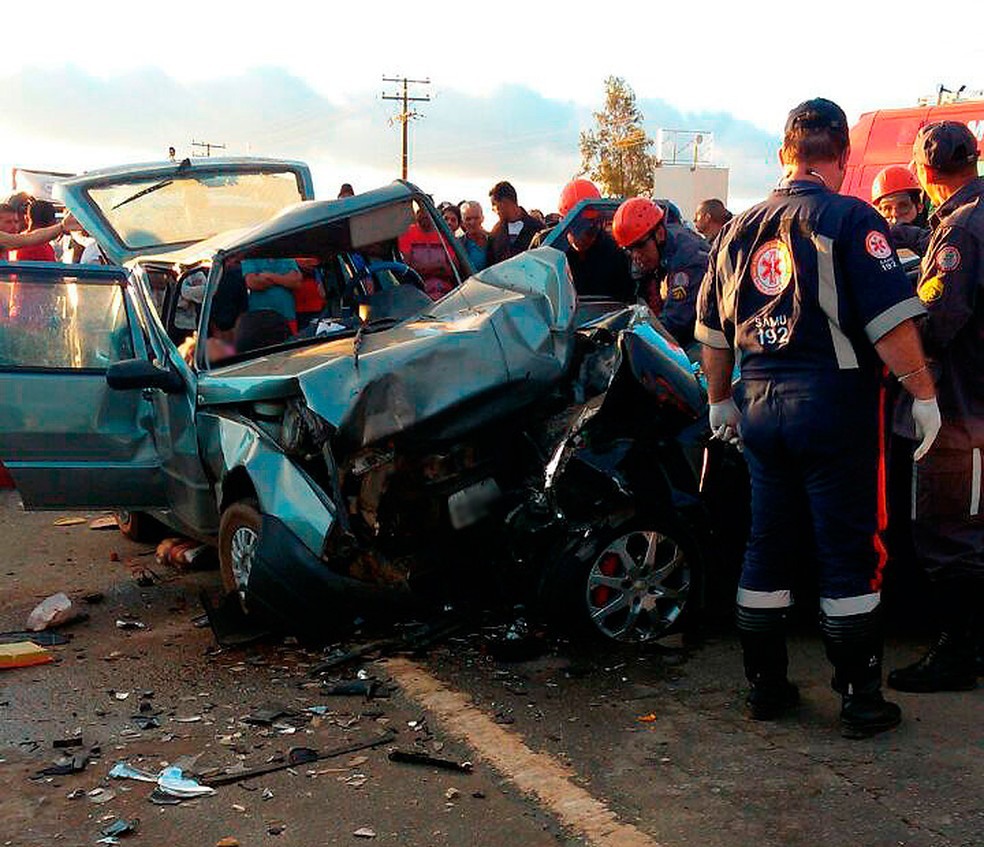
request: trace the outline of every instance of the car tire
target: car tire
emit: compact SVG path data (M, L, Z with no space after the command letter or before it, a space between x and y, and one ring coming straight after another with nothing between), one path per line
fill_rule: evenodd
M120 511L115 513L117 525L121 533L127 538L135 542L148 543L157 542L165 536L166 527L150 515L144 512L134 511Z
M236 593L244 613L248 613L248 587L253 555L260 538L262 518L257 501L250 499L245 499L232 504L223 512L220 522L218 541L218 552L220 573L224 589L228 593Z
M650 642L685 629L695 620L701 597L703 569L696 544L681 522L667 518L637 515L615 526L594 526L567 547L544 586L545 598L552 617L573 635L605 642L637 643Z

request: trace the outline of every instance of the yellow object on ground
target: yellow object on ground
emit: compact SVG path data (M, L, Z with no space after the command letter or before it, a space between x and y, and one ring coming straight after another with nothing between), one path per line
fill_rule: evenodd
M6 644L0 644L0 669L6 669L32 666L47 663L53 661L53 656L45 649L29 641Z

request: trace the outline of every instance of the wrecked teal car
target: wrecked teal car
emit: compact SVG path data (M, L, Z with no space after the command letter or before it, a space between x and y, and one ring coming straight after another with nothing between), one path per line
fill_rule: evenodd
M561 612L606 638L646 641L678 625L696 593L700 557L696 526L701 447L674 438L701 415L703 397L684 355L637 304L578 303L563 252L545 246L475 274L428 197L405 181L339 201L312 201L309 171L297 162L201 159L88 174L63 184L63 199L115 265L0 264L0 458L12 474L27 508L108 508L117 511L123 532L137 538L158 523L217 546L222 582L246 609L306 632L395 605L473 576L494 551L502 552L491 581L516 597L530 589L574 605ZM278 286L292 293L313 279L319 308L280 310L259 293Z
M138 538L152 518L180 532L217 545L223 581L249 609L291 610L327 593L353 600L380 587L406 589L409 575L399 543L366 546L359 539L405 533L414 508L394 518L385 483L395 474L394 444L422 437L435 444L508 414L533 400L565 368L574 304L562 256L528 257L477 278L427 197L405 182L335 202L313 202L310 175L300 163L202 159L87 174L62 185L64 201L115 265L0 264L0 457L16 482L26 508L118 509L122 530ZM265 341L250 350L232 350L233 328L249 316L250 293L244 285L243 262L270 259L305 259L326 295L322 313L306 330ZM417 510L414 530L427 535L433 511L462 529L482 520L497 495L479 456L432 457L426 473L429 502ZM429 217L431 264L422 272L405 263L397 242ZM449 293L434 302L422 282L443 264Z

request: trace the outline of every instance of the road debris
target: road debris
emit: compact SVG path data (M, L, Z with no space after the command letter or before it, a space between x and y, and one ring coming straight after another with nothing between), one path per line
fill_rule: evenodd
M202 779L205 785L218 786L242 781L259 776L317 761L337 757L351 753L384 745L393 742L396 732L389 728L386 732L372 737L354 741L320 752L311 748L301 747L290 749L286 762L276 762L251 768L232 770Z
M358 838L373 839L377 837L376 831L369 827L361 827L353 832L353 835Z
M56 519L52 522L52 526L59 527L65 527L77 525L85 523L86 521L85 517L73 516L69 516L65 517L61 517Z
M68 635L52 630L48 630L35 632L23 630L0 632L0 644L10 644L27 641L42 647L59 646L69 643L72 637L69 633Z
M134 833L139 829L140 821L136 818L129 820L119 818L101 829L101 833L108 838L114 839ZM101 840L97 843L116 843L114 842L106 842Z
M64 625L87 618L87 613L80 611L66 594L60 591L46 598L34 608L28 617L25 626L27 630L35 632Z
M37 779L49 776L61 776L75 774L84 771L89 762L89 754L79 754L71 756L63 756L52 765L37 772L31 779Z
M91 530L113 530L118 529L119 525L115 515L109 514L92 519L87 526Z
M100 805L110 802L117 796L115 790L98 787L89 791L86 795L89 801L95 804Z
M461 762L435 757L420 752L395 749L389 752L388 759L394 762L425 766L462 773L471 773L473 769L472 763L468 761Z
M166 794L176 797L185 798L208 796L215 793L215 788L202 784L195 780L185 776L180 768L172 766L163 769L157 781L159 789Z
M155 774L145 771L134 766L125 761L118 761L109 772L108 777L115 779L130 779L157 784L160 774Z
M53 662L54 658L50 652L30 641L24 641L7 644L0 644L0 669L10 669L34 666Z
M83 744L83 739L82 735L77 733L71 736L53 740L52 745L53 749L65 749L82 746Z

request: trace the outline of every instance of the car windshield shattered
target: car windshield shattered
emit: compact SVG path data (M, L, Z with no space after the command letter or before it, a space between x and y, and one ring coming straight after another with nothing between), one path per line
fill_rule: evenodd
M301 186L294 171L266 173L186 174L176 173L163 178L90 188L87 194L128 249L136 250L201 241L224 231L252 226L269 218L287 206L304 199Z

